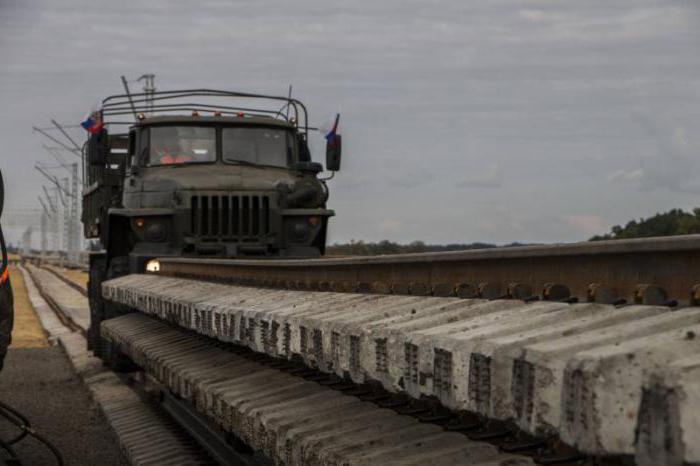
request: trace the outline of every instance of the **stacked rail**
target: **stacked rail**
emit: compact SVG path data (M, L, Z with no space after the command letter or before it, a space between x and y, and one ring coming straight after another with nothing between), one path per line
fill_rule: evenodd
M593 302L607 304L700 305L700 234L686 236L591 242L561 245L502 248L451 252L305 260L241 260L166 258L160 260L161 274L180 277L210 280L235 284L307 290L415 295L420 296L450 296L487 299L508 298L512 299Z
M320 292L238 286L151 275L131 275L103 283L103 296L190 331L284 360L300 360L310 367L356 383L381 384L386 390L419 399L435 400L455 413L474 413L486 419L498 419L539 437L553 436L593 456L634 455L638 465L700 463L700 419L695 408L700 406L700 308L688 307L673 311L668 306L620 305L547 301ZM102 328L109 335L110 321ZM148 355L140 361L148 366ZM134 358L139 352L127 351Z
M472 441L457 433L446 432L438 426L419 422L346 393L281 371L199 339L188 338L184 332L140 314L129 314L103 323L103 335L154 377L166 384L174 394L207 415L223 429L234 434L252 448L281 465L347 465L372 464L413 465L434 464L449 465L516 466L533 464L528 458L501 453L491 445Z

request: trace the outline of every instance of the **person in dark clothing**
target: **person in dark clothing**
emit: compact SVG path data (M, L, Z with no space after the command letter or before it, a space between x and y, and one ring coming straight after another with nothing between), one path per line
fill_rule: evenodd
M11 334L13 326L13 297L8 270L8 259L6 247L1 226L0 227L0 247L2 254L2 262L0 266L0 369L2 369L3 363L9 346L11 342ZM0 171L0 218L1 218L4 202L4 185L2 175Z

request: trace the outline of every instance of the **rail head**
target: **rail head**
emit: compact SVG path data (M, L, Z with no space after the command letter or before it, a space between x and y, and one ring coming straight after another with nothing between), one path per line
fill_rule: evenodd
M700 252L700 234L669 237L655 237L619 240L613 240L545 245L505 247L443 252L398 254L336 258L332 257L312 259L212 259L190 258L163 258L159 259L162 264L204 264L270 268L313 267L408 264L425 263L514 260L520 259L586 256L599 256L629 254L666 253L681 253L687 251Z

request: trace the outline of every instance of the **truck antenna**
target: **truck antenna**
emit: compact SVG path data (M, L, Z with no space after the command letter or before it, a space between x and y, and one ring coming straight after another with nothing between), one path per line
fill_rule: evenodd
M128 83L124 75L122 75L121 78L124 88L126 93L135 119L139 118L138 117L137 114L132 97L131 93L128 86Z

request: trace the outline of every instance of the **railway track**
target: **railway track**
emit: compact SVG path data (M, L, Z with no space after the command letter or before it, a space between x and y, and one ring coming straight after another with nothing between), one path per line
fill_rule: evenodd
M262 453L276 464L303 465L380 464L384 465L465 464L480 466L517 466L534 464L531 460L521 455L504 453L488 443L472 440L458 431L469 427L454 423L447 430L426 416L422 418L411 415L424 412L379 392L329 379L298 364L284 364L239 347L224 348L205 339L196 337L159 321L140 314L130 314L104 322L104 336L154 377L167 385L175 396L184 400L201 413L205 413L221 428L237 436L251 449Z
M55 340L62 346L73 366L77 375L82 379L92 398L107 420L126 458L134 465L178 464L199 465L212 464L212 459L181 427L154 403L152 390L143 378L118 374L104 367L102 362L87 351L85 336L88 322L81 314L88 315L87 302L83 295L53 272L28 264L23 270L31 302L50 340ZM148 434L148 441L144 441L144 434Z
M343 426L342 443L349 444L369 431L373 434L364 449L366 455L373 445L375 460L385 464L422 464L426 457L443 464L469 464L518 466L532 464L526 456L501 452L492 444L472 440L458 433L466 426L454 425L450 433L443 433L443 428L427 419L401 413L402 401L375 387L369 392L361 386L333 383L321 379L318 372L310 373L300 363L281 367L277 362L239 346L224 350L210 339L178 330L138 314L133 314L109 321L109 330L104 334L120 346L121 350L143 365L147 375L121 375L99 367L100 363L85 352L85 331L75 314L84 293L65 281L56 270L27 265L28 273L53 312L67 328L53 329L51 333L59 332L61 342L114 429L126 455L133 464L206 464L265 465L273 463L267 455L276 455L272 449L261 453L257 434L244 442L232 431L228 436L220 425L203 420L194 407L194 402L182 392L182 387L172 382L174 376L192 386L202 381L203 369L211 369L212 357L223 363L214 365L212 372L220 385L224 369L244 363L244 374L257 373L256 383L260 383L260 373L264 368L266 376L262 385L254 385L251 390L271 396L255 400L260 407L275 406L281 399L287 405L308 403L304 409L292 412L292 421L306 420L305 416L317 413L326 416L330 408L320 409L320 400L338 409L333 421ZM174 337L159 367L177 371L168 378L161 378L145 360L166 348L163 338L168 335ZM132 433L145 430L151 433L152 442L144 444ZM303 464L309 464L322 451L305 449ZM190 355L196 347L200 356L182 368L182 354ZM280 450L287 464L301 464L289 456L299 454ZM151 347L144 336L159 338L158 347ZM158 403L141 401L153 399L154 393L158 394ZM138 348L142 351L147 345L149 353L134 353ZM238 373L230 386L234 386L242 374ZM247 395L243 401L249 402L256 397ZM192 444L196 443L207 452L201 452ZM373 460L363 460L367 464L378 464ZM169 365L173 361L179 366L175 369ZM325 464L335 464L329 459L324 459ZM280 385L286 388L277 393ZM120 380L127 380L127 387ZM352 455L342 454L345 459Z
M164 407L204 445L214 437L209 454L223 464L229 451L245 464L525 464L676 465L700 463L700 342L699 274L700 236L435 254L311 260L270 260L160 259L160 273L120 277L103 284L103 297L138 311L103 323L102 333L110 343L109 353L134 361L163 392Z
M162 259L160 274L124 276L103 284L103 296L189 333L225 349L313 379L324 384L383 398L389 405L450 432L453 425L468 433L470 441L488 441L504 454L518 453L542 464L694 464L700 462L700 387L700 344L696 336L700 329L700 308L697 309L699 236L677 238L456 253L367 258L273 261ZM109 321L104 329L118 348L147 368L154 355L137 349L140 343L132 334L121 334ZM246 434L216 417L221 415L195 403L209 418L244 438ZM284 454L269 447L268 452L280 464L286 464ZM260 391L268 388L264 379L259 381ZM128 316L136 327L144 322Z

